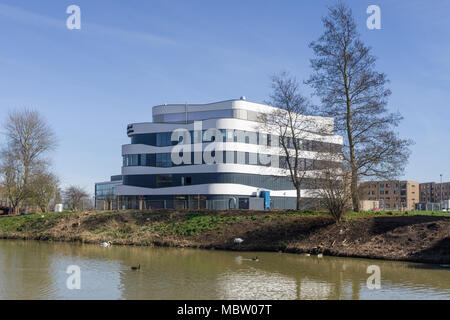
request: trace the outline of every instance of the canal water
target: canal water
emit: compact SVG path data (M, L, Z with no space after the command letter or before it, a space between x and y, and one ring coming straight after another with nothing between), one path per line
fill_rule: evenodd
M450 270L433 265L348 258L304 256L293 254L258 252L235 252L186 249L114 246L104 248L99 245L85 245L69 243L49 243L45 242L0 240L0 299L390 299L450 299ZM138 266L142 268L138 271L131 270L131 266ZM380 271L377 289L376 270ZM251 260L257 255L258 261Z

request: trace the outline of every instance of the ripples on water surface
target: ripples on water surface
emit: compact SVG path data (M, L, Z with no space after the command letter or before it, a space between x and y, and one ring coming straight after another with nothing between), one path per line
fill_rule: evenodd
M106 248L95 245L84 245L68 243L47 243L43 242L0 240L0 299L450 299L450 269L443 269L436 266L410 263L359 259L325 257L321 259L291 254L270 253L258 252L259 262L251 261L255 253L213 251L186 249L114 246ZM81 270L81 290L69 290L66 286L67 275L66 270L69 265L78 265ZM369 290L366 285L367 276L366 270L369 265L378 265L381 270L381 290ZM142 265L141 271L132 271L129 266Z

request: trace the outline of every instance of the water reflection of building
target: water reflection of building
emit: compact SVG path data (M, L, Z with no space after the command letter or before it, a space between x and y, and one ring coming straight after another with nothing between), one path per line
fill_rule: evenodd
M253 269L237 272L230 272L219 276L217 280L220 294L219 298L227 300L231 299L244 300L255 299L259 300L270 299L292 300L297 298L297 284L295 279L279 274L266 272L261 270Z
M139 261L143 266L142 272L122 271L120 275L122 298L127 299L309 299L388 299L392 297L407 297L418 298L420 294L440 298L446 294L450 298L450 281L447 270L434 270L432 276L428 270L410 268L416 265L404 262L376 261L362 259L305 257L289 254L258 253L259 262L254 262L244 253L183 249L149 248L130 248L115 248L111 252L126 265L136 265ZM382 290L369 290L366 285L367 277L367 266L377 264L381 270L381 280Z
M306 277L298 279L280 274L267 272L255 269L238 272L231 272L219 276L217 280L220 293L220 299L257 300L271 299L280 300L293 300L297 299L304 300L321 300L339 298L336 294L334 285L325 281L310 279Z
M320 299L357 299L360 283L359 277L353 284L344 274L350 275L350 279L360 274L365 275L365 267L356 269L352 267L345 271L341 261L301 257L297 255L275 255L268 253L258 253L260 261L254 262L244 255L228 252L209 251L185 249L181 250L173 249L150 249L136 248L139 252L139 262L144 265L141 273L125 271L120 274L123 290L123 298L128 299L284 299L288 300L301 299L315 300ZM137 264L138 260L134 259L130 264Z
M77 299L81 298L98 299L301 299L450 299L450 280L447 270L430 265L360 259L303 257L289 254L258 253L260 262L251 261L245 253L183 249L114 246L110 248L103 248L97 245L53 244L10 240L0 242L0 299ZM64 284L68 276L65 271L68 265L79 265L82 271L82 290L78 292L68 290ZM381 268L381 290L369 290L366 285L367 267L373 263ZM132 271L128 266L142 264L141 272Z
M318 300L331 299L333 292L333 287L330 283L319 281L312 280L307 278L303 278L299 283L298 288L298 293L297 297L302 300Z

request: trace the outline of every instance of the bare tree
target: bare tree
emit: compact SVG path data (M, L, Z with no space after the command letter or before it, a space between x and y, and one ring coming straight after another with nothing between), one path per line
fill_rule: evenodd
M64 194L65 200L67 204L71 210L76 211L83 207L83 199L89 196L87 192L82 188L78 186L73 186L73 185L64 190Z
M310 165L301 155L304 140L307 136L308 132L312 130L313 122L310 116L307 115L309 103L306 98L301 95L299 91L299 84L296 79L284 71L279 75L272 76L272 87L273 91L267 103L276 108L273 112L261 115L260 120L265 130L269 131L271 135L279 137L280 157L280 167L288 169L290 178L296 190L296 194L297 198L296 205L297 210L301 209L302 205L301 191L303 182L307 176L307 170L312 169Z
M359 212L359 204L358 183L360 178L375 176L385 178L390 178L401 174L409 156L409 146L412 142L408 140L402 140L394 130L402 119L400 113L389 113L386 108L388 96L392 93L384 87L388 82L385 74L374 71L376 58L370 54L370 48L365 46L361 41L350 8L341 2L329 8L329 14L322 19L325 30L322 36L316 41L309 44L315 54L315 58L310 60L314 72L307 82L315 89L315 93L321 98L322 105L319 109L323 115L334 117L336 126L336 131L344 136L344 155L345 163L351 173L351 186L353 210Z
M37 111L26 109L10 112L3 126L6 133L6 144L2 149L0 155L0 174L2 178L2 182L15 213L21 202L30 197L31 193L30 183L30 179L34 172L48 163L46 156L49 151L55 148L56 144L56 139L52 130L40 114Z
M5 194L9 201L13 209L14 214L18 212L19 206L23 200L27 197L27 193L26 186L24 182L24 174L23 167L13 153L8 152L4 149L2 152L0 169L0 173L2 177L2 181L1 181Z
M345 171L345 168L342 163L342 154L340 153L329 154L327 155L318 153L316 158L322 165L317 168L320 173L317 175L312 184L311 194L317 199L321 208L327 209L330 214L338 224L340 222L345 212L351 208L352 201L351 186L351 172Z
M31 198L33 203L39 207L42 212L48 212L51 204L55 203L57 198L59 195L59 187L58 189L59 180L53 173L49 172L43 168L34 174L31 179Z

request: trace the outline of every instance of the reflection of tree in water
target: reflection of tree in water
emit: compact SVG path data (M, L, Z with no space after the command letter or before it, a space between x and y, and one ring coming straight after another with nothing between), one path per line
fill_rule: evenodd
M83 260L88 265L115 266L105 271L112 272L119 283L110 286L124 299L299 299L361 299L361 291L367 297L366 279L370 276L366 272L367 266L374 264L381 268L381 284L383 289L391 286L405 290L414 286L428 288L441 292L447 291L450 295L449 270L434 270L418 268L424 265L376 260L325 257L321 259L313 256L309 257L292 254L283 254L264 252L254 253L163 248L113 246L105 249L97 245L83 245L67 243L7 242L0 243L0 298L14 298L13 292L5 293L7 288L15 288L31 292L30 296L39 298L39 292L52 281L50 260L50 255L59 255L72 261ZM24 268L19 272L11 272L11 268L21 268L31 264L36 270L36 265L42 266L42 273L37 278ZM140 264L142 268L140 271L131 271L130 266ZM256 255L260 258L258 262L248 259ZM97 280L104 281L105 277Z
M366 272L369 265L379 265L381 272L381 284L382 288L387 286L400 288L406 284L410 286L428 288L440 292L447 292L450 296L450 282L449 271L437 268L425 269L431 272L416 272L418 269L423 270L422 268L427 265L404 262L376 260L349 258L339 258L327 257L320 259L313 257L300 257L293 255L284 255L285 258L278 268L279 272L287 276L295 277L301 283L302 275L307 276L309 279L320 282L326 282L332 284L334 289L330 298L335 299L356 299L361 298L360 293L362 289L366 289L366 281L369 276Z
M291 299L295 297L305 299L359 299L361 290L366 288L366 281L369 276L366 272L368 266L374 264L380 267L382 284L400 287L406 283L410 285L429 287L435 290L450 290L448 275L445 270L436 270L431 278L429 272L416 272L409 263L347 258L329 258L305 257L297 255L269 253L258 253L259 262L254 262L247 259L255 253L191 250L157 249L147 251L148 258L153 261L154 270L158 275L158 283L152 283L147 288L147 293L154 297L205 299L240 298L266 298L267 292L271 292L275 298L281 296L285 299ZM125 273L125 279L136 277L132 274ZM296 288L296 294L292 296L293 288L294 283Z
M38 242L22 241L2 241L0 248L0 299L41 299L50 290L53 277L49 272L50 268L50 253L45 246L40 246Z

